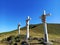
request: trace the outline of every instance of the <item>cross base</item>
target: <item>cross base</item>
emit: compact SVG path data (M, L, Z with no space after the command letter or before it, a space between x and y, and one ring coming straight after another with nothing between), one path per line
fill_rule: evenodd
M50 42L44 42L44 45L52 45L54 43Z

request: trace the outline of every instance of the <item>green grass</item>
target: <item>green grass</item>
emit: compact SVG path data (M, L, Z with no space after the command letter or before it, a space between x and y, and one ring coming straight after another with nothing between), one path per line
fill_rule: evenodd
M49 40L58 40L60 41L60 24L47 24L48 28ZM30 36L33 37L41 38L44 37L44 33L43 26L42 24L31 24L30 27ZM0 40L2 40L8 37L13 35L16 36L18 35L18 30L16 28L16 30L9 32L0 33ZM24 38L26 35L26 27L22 27L24 28L21 28L21 40L23 36ZM60 43L57 41L58 42L53 42L53 45L59 45ZM0 45L4 44L2 43L0 43Z

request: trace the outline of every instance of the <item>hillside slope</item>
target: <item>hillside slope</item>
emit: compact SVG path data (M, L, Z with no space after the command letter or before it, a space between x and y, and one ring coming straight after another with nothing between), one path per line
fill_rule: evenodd
M43 25L41 24L34 24L36 25L31 24L30 27L30 36L37 36L41 34L43 35L44 34ZM48 27L48 31L49 35L53 35L60 36L60 24L48 24L47 27ZM18 30L16 28L16 30L9 32L0 33L0 40L2 36L3 37L5 38L11 35L18 35ZM21 35L26 35L26 27L22 27L24 28L21 28Z
M48 27L48 32L50 41L51 40L56 40L54 39L60 40L60 24L49 24L47 25ZM36 37L40 38L44 37L44 33L43 26L42 24L31 24L30 27L30 37ZM17 36L18 34L18 30L16 28L16 30L9 32L0 33L0 40L4 39L10 36ZM26 27L22 27L24 28L21 28L21 33L20 31L21 35L20 33L21 37L23 36L24 37L26 37Z

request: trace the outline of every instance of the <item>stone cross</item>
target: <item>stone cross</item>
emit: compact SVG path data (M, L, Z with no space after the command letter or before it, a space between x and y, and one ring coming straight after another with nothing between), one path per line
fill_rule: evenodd
M20 36L20 22L18 25L18 32Z
M29 22L31 18L30 19L29 15L26 21L27 33L26 32L27 36L26 39L30 38L29 37Z
M42 23L43 21L44 29L44 42L47 43L49 42L48 36L47 25L46 20L46 16L50 16L50 14L46 14L45 10L44 9L43 15L41 17Z

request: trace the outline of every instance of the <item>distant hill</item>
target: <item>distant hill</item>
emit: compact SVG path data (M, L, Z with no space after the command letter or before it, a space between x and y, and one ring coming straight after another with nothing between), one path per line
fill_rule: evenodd
M56 39L60 39L60 24L47 24L48 29L49 39L54 39L52 40ZM43 24L31 24L30 27L30 36L33 37L38 37L39 38L44 37L44 33ZM18 30L16 28L16 30L9 32L0 33L0 40L2 40L10 36L17 36L18 34ZM26 26L22 28L21 29L21 33L20 31L21 35L22 37L22 35L26 36Z

